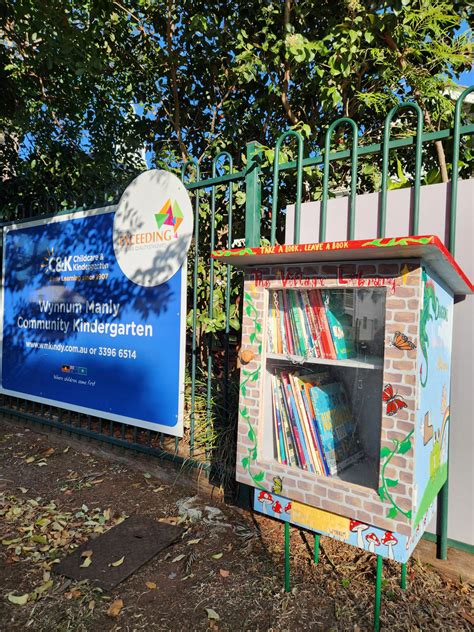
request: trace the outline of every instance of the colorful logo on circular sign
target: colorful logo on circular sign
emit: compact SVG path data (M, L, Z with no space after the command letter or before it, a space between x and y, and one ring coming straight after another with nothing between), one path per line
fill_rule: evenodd
M133 180L124 192L115 213L113 239L115 256L122 271L130 280L139 285L149 287L163 284L176 273L185 261L193 233L193 212L190 198L182 182L173 174L160 170L151 170L143 173Z

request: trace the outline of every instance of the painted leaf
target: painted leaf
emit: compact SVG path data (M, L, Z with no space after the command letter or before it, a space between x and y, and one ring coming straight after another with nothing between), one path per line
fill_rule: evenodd
M402 455L408 452L411 448L411 441L410 439L406 439L400 443L398 449L398 453Z
M246 388L244 384L242 384L240 388L241 392L244 395L242 396L246 396Z
M410 509L407 513L406 511L406 514L405 514L408 519L411 520L412 516L412 512Z
M398 512L397 508L393 507L389 510L387 516L389 519L393 519L397 517Z
M256 335L253 331L250 335L250 343L253 344L255 340L256 336Z
M382 501L384 501L385 497L385 493L384 488L383 486L378 489L378 493L381 500Z
M248 411L247 407L245 407L241 409L241 415L245 418L249 417L248 416Z
M247 305L245 310L248 317L249 316L250 318L252 311L252 309L250 305Z
M124 555L123 557L122 557L109 565L113 567L118 567L122 565L124 561L125 557Z
M241 462L244 469L247 469L249 466L250 462L248 457L244 457Z
M398 485L399 481L400 480L396 479L384 478L385 482L388 487L394 487Z
M249 428L247 435L250 440L250 441L255 442L256 437L253 429L250 425Z
M252 477L255 482L261 482L263 481L265 477L265 473L262 471L260 471Z
M380 457L383 459L387 457L391 454L391 450L386 446L383 446L380 453Z
M29 595L28 593L21 595L14 595L10 592L7 596L8 601L16 605L24 605L27 603Z

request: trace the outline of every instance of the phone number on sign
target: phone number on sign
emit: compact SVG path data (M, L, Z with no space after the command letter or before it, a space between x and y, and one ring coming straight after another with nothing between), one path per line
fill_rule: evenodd
M117 349L109 347L98 347L98 355L102 356L113 357L117 357L127 359L136 359L137 355L136 350L124 349Z

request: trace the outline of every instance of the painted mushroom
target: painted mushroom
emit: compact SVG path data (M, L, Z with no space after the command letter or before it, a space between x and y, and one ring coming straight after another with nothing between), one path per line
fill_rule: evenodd
M356 520L350 520L349 528L351 532L357 532L357 544L359 548L364 549L364 544L362 535L362 531L368 530L369 526Z
M263 513L267 514L267 505L271 505L273 502L273 500L272 496L269 492L265 491L261 491L258 498L259 502L261 502L263 511Z
M392 547L398 543L398 541L394 536L392 532L388 531L386 531L381 541L382 544L388 547L388 559L394 560L392 559L394 559Z
M282 507L279 501L277 499L272 506L272 508L273 512L278 515L281 515L282 511Z
M290 500L285 507L284 510L287 514L288 513L291 511L292 504Z
M375 551L375 546L379 546L380 542L378 538L375 533L371 532L365 536L366 541L367 541L369 546L368 548L369 552L374 553Z

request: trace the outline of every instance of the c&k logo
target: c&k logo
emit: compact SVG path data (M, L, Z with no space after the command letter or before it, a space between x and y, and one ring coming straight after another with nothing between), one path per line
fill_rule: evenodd
M52 249L48 249L47 254L44 258L45 263L41 263L41 267L47 274L68 271L72 271L71 261L72 259L72 255L64 257L59 256L54 253L54 248L50 248Z

